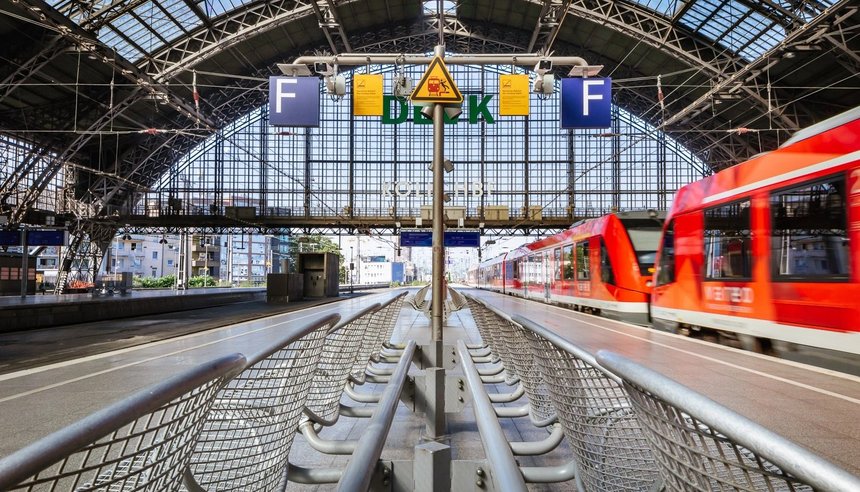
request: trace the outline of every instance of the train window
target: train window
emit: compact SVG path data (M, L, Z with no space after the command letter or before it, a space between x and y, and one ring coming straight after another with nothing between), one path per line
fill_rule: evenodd
M520 264L521 260L517 259L516 259L512 262L513 278L514 279L520 279Z
M589 248L588 240L576 244L576 273L577 280L586 280L590 279L590 271Z
M600 246L600 273L602 282L608 284L615 284L614 279L614 275L607 246L601 237Z
M528 257L527 269L527 273L526 275L528 284L531 285L537 284L537 272L540 267L540 262L539 258L534 255Z
M718 207L705 209L704 217L705 278L712 280L724 280L747 279L751 278L752 266L750 211L750 200L743 200Z
M647 275L652 274L657 250L659 245L662 231L660 227L640 227L627 229L637 260L641 275Z
M573 245L571 244L563 247L563 280L573 280L573 267L574 263L573 250Z
M662 247L660 251L660 259L656 275L656 285L663 285L673 283L675 280L675 226L674 222L670 222L666 228L662 241Z
M556 280L561 280L561 248L555 248L553 254L554 258L553 267L554 273L553 278Z
M776 280L848 280L850 253L848 242L845 191L845 179L842 174L814 183L779 191L772 194L770 200L772 226L771 249L771 269Z

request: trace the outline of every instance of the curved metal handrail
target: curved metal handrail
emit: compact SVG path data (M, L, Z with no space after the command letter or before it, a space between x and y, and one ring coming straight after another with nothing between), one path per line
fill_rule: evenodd
M77 483L74 488L83 486L82 482L107 481L120 484L127 480L139 483L144 474L154 475L159 472L154 478L162 481L177 482L170 488L178 488L185 460L178 457L190 455L202 426L196 422L202 420L218 389L246 366L246 358L237 352L197 366L159 383L137 392L46 437L0 460L0 490L9 490L31 477L28 487L39 484ZM171 448L161 452L162 447Z

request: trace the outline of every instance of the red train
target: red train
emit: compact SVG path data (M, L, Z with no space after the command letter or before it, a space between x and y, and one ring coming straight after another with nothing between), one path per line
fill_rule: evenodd
M563 232L543 239L483 263L473 273L473 281L477 286L528 298L568 305L578 310L602 314L608 317L639 323L647 323L649 319L650 280L653 273L655 256L660 239L662 221L655 211L619 213L580 222Z
M713 339L754 350L784 354L809 347L847 356L849 371L856 372L860 366L860 199L860 107L799 132L778 149L679 189L660 233L654 218L623 212L580 223L568 230L481 264L473 273L473 281L485 288L562 304L636 322L652 322L656 328Z

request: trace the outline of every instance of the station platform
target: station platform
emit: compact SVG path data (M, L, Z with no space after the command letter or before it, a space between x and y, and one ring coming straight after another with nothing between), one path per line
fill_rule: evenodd
M265 288L198 288L178 291L165 289L151 290L135 290L126 295L96 296L89 294L30 295L25 298L14 296L0 297L0 333L132 317L152 315L169 312L203 308L261 299L265 299Z
M540 323L590 353L607 348L677 381L860 476L860 430L855 421L860 412L860 378L797 363L784 361L521 299L473 289L461 290L508 314L518 314ZM346 318L371 304L389 299L403 291L393 290L166 340L16 372L0 376L0 431L5 438L0 442L0 458L103 407L176 372L212 358L236 352L251 353L270 342L273 334L283 327L306 323L335 312ZM424 442L424 418L400 404L382 456L386 460L412 460L416 443ZM448 415L446 443L451 445L454 459L485 459L474 416L468 404L464 412ZM392 340L414 340L420 344L430 341L430 323L425 315L404 304ZM473 316L467 308L452 312L444 331L445 345L454 345L458 339L473 344L480 341ZM310 449L301 435L296 435L290 461L303 466L337 466L350 458L322 455ZM527 419L501 419L505 436L514 441L536 441L546 437L548 431L534 427ZM332 428L324 429L320 436L333 439L356 438L364 432L365 421L344 417ZM557 449L539 458L521 457L523 465L557 465L572 459L565 442ZM528 490L575 490L574 484L532 485ZM290 484L288 490L329 490L333 487ZM497 392L510 391L510 387L498 384Z

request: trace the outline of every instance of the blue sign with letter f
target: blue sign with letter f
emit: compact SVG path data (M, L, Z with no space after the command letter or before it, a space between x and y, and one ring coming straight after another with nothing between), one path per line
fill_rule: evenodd
M561 128L609 128L611 124L611 78L566 78L562 80L561 95Z
M319 77L270 77L269 92L269 121L271 125L280 126L318 127L320 123L320 88Z

